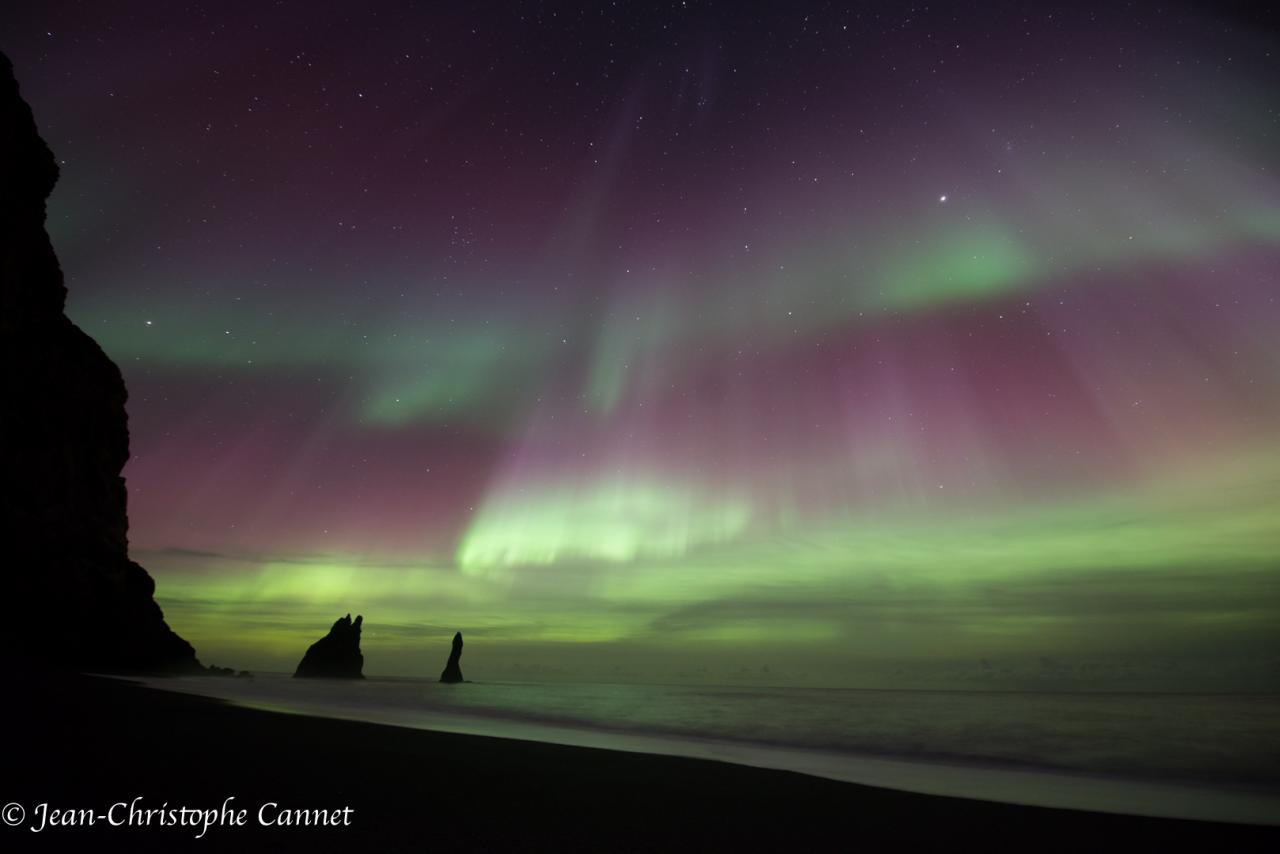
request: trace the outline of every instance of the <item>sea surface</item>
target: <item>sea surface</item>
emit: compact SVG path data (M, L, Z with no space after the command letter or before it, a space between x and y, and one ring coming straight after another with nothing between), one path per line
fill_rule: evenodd
M260 674L250 679L191 677L146 680L153 687L217 697L254 708L461 733L728 761L911 791L1047 806L1280 825L1280 694L1244 694L970 692L611 684L491 682L444 685L421 679L295 680L284 674Z

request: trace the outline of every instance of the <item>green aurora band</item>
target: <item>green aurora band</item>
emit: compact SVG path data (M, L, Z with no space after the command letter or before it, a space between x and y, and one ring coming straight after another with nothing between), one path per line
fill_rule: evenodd
M467 674L482 678L643 679L829 685L1276 689L1280 638L1280 164L1275 143L1274 41L1221 35L1233 50L1204 59L1156 29L1078 57L1018 25L995 72L967 38L920 48L905 27L868 51L816 53L787 71L796 88L779 95L775 56L739 49L712 84L685 55L579 87L613 86L597 119L567 122L584 104L531 101L525 71L508 80L488 57L454 57L490 89L407 87L400 50L380 52L353 105L335 111L350 78L307 101L314 80L273 91L270 80L192 71L193 103L221 103L203 85L236 92L230 112L163 123L181 163L118 135L141 115L168 116L169 101L114 80L112 122L36 103L64 166L48 224L69 281L69 314L123 367L131 392L130 537L171 623L209 662L286 671L338 615L363 612L369 674L434 674L455 629L467 634ZM445 89L511 108L507 115L448 100Z

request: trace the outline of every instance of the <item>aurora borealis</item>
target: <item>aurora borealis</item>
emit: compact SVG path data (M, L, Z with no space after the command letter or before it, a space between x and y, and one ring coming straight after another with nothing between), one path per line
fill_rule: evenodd
M892 684L1231 684L1276 688L1280 615L1280 40L1268 21L1215 4L773 4L399 4L51 4L0 12L0 38L63 170L48 222L69 286L68 312L122 368L129 386L133 458L127 469L133 555L153 573L168 620L208 661L283 671L341 613L364 613L368 673L417 674L436 670L455 628L467 633L468 675Z

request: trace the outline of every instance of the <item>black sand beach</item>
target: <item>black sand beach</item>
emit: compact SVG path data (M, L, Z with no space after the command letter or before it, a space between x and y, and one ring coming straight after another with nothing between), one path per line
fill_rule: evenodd
M1145 849L1174 844L1229 850L1271 850L1280 837L1276 829L1051 810L910 794L728 764L422 731L264 712L93 677L50 677L28 687L12 734L1 801L22 806L26 820L0 830L5 850L87 850L98 847L156 850L455 851L881 850L999 848L1012 850ZM111 826L106 816L112 805L140 798L138 809L219 808L232 796L231 810L246 810L243 826L214 824L197 840L201 826ZM327 810L330 826L286 827L260 825L259 808L274 803L263 816L273 822L290 809ZM32 832L57 809L90 809L100 816L92 826L51 826ZM119 807L110 817L127 821L128 807Z

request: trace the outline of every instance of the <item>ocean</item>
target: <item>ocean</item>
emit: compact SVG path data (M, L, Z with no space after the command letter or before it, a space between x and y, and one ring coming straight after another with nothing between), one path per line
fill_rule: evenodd
M500 682L445 685L423 679L373 678L362 681L296 680L285 674L260 674L251 679L190 677L145 680L153 687L216 697L254 708L451 732L729 761L911 791L1046 806L1213 820L1280 824L1280 694L967 692L664 685Z

